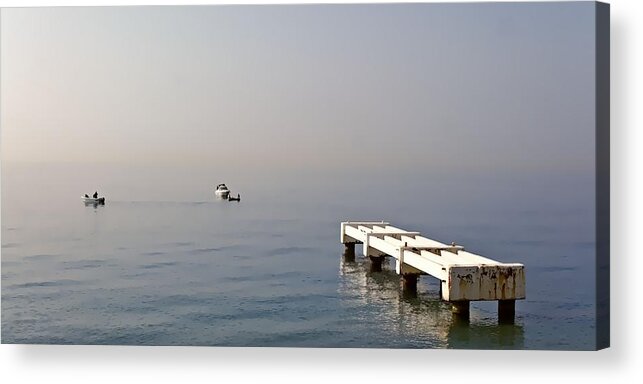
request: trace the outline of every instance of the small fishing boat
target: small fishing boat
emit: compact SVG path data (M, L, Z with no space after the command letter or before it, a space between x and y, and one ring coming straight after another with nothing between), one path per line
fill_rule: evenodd
M81 198L84 202L86 204L104 204L105 202L105 197L96 197L98 198L88 197L82 196Z
M237 197L228 196L230 197L228 197L228 201L240 201L240 196L238 193Z
M215 190L215 195L218 197L225 199L227 199L230 193L230 191L226 185L222 183L222 184L217 185L216 189Z

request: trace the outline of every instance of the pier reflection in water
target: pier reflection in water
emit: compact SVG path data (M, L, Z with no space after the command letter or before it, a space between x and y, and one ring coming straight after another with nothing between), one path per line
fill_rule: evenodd
M338 291L346 322L353 322L356 333L363 332L369 334L372 339L369 346L377 347L380 339L396 340L393 347L402 348L449 348L472 349L524 349L524 332L520 318L516 319L515 324L498 324L494 305L487 309L489 303L472 303L469 320L463 320L453 313L450 303L441 300L439 281L429 276L423 276L419 279L417 295L404 293L402 289L402 279L395 273L395 267L388 258L384 259L381 272L371 271L371 264L367 258L352 255L346 252L342 255L339 271L340 277Z

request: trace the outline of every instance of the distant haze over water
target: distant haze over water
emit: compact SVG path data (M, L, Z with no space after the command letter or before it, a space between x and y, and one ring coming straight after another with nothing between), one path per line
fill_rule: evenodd
M594 4L590 2L545 3L324 5L12 8L1 10L2 85L1 89L2 161L15 162L117 163L132 166L225 166L233 173L251 169L253 174L279 172L297 166L336 170L369 165L388 170L407 167L437 170L538 170L589 171L593 170L594 84Z

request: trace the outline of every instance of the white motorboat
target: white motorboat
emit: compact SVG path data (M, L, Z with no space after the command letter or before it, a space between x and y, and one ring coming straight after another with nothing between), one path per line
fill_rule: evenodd
M215 195L218 197L225 199L227 199L230 193L230 191L226 185L222 183L222 184L217 185L215 192Z

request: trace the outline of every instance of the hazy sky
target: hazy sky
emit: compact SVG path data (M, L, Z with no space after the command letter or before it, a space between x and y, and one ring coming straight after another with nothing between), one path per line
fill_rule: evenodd
M1 125L3 162L66 162L195 165L227 163L246 168L284 167L293 161L304 167L340 168L345 161L382 167L413 166L421 168L473 169L488 168L594 171L594 2L570 3L527 3L239 6L122 7L2 9L1 20Z

